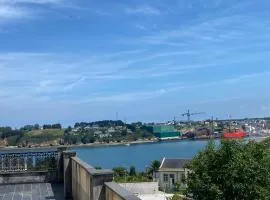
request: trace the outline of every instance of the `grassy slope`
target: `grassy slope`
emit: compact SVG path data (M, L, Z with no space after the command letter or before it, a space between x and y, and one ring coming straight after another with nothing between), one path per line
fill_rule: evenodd
M43 130L34 130L27 133L21 138L21 142L25 142L27 141L31 144L57 144L60 138L62 138L64 134L64 130L56 129L47 129Z

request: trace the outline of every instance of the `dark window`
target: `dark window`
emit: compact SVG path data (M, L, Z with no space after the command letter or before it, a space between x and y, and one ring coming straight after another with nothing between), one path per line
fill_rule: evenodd
M170 174L171 185L172 183L174 186L175 182L175 175L174 174Z
M163 176L163 180L164 182L168 182L168 174L164 174Z

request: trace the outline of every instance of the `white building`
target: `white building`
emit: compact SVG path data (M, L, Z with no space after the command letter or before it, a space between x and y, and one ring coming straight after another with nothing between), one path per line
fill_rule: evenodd
M141 182L137 183L120 183L120 186L124 188L128 191L132 193L142 200L167 200L173 196L173 194L169 194L159 191L158 186L158 182Z
M187 177L189 171L186 167L186 166L190 161L190 159L169 158L163 158L159 169L155 177L155 174L154 176L154 180L159 182L159 185L160 189L166 192L172 190L176 185L177 184L183 187L187 186L186 185L185 181Z
M106 132L111 134L115 132L115 129L113 127L109 127L111 128L108 128Z

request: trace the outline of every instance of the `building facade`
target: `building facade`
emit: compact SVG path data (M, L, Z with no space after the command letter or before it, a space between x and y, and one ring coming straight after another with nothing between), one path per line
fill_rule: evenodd
M160 167L158 171L154 176L154 181L158 181L160 190L167 192L173 190L177 187L186 187L186 181L189 170L185 167L190 161L190 159L169 158L163 158Z
M180 132L173 127L175 126L161 125L159 126L153 126L153 130L155 137L159 138L161 140L169 139L178 138L181 136Z

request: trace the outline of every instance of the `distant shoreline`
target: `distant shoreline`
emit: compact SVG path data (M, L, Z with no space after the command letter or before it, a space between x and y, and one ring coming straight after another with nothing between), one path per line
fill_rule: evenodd
M216 139L220 139L218 138L198 138L194 139L186 138L172 138L170 139L165 139L161 140L157 139L151 140L140 140L129 142L123 142L117 143L119 142L103 143L94 143L82 144L66 145L67 148L71 148L90 147L96 148L101 147L118 146L126 146L144 144L151 144L163 142L168 142L185 141L198 141Z
M82 144L66 145L65 146L69 148L86 147L91 147L95 148L99 147L114 146L127 146L137 144L143 144L156 143L160 141L158 140L138 140L140 141L125 142L121 142L117 143L119 142L102 143L92 143Z
M48 146L28 147L16 147L14 146L0 147L0 152L2 148L3 149L6 150L9 149L27 149L40 148L44 148L48 149L50 148L67 147L68 149L73 148L99 148L104 147L123 146L127 146L141 144L152 144L162 142L167 142L186 141L202 141L214 139L221 139L219 138L214 138L204 137L202 138L193 138L195 139L187 138L176 138L160 140L159 139L147 140L140 140L129 142L120 142L100 143L92 143L82 144L62 145ZM256 138L260 140L258 141L261 141L269 137L270 137L270 136L254 136L256 137L252 137L249 139L253 139ZM248 136L247 139L249 138Z

